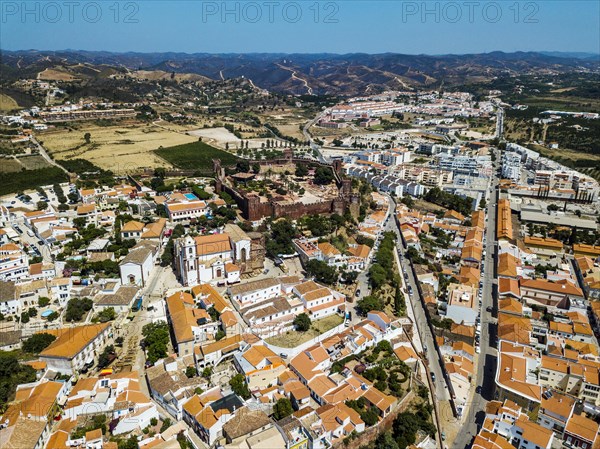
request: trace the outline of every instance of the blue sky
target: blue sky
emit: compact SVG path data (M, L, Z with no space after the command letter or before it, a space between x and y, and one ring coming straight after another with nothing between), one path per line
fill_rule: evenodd
M28 49L53 50L66 49L155 52L171 51L186 52L263 52L344 53L355 52L378 53L389 52L417 54L473 53L495 51L574 51L600 53L600 1L471 1L384 1L342 0L333 2L308 0L304 1L178 1L147 0L128 2L76 0L77 5L72 6L65 0L28 2L0 0L0 48L9 50Z

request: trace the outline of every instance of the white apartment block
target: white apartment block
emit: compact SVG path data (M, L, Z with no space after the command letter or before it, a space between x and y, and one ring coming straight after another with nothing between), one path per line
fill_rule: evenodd
M505 151L502 156L502 177L506 179L510 179L516 182L519 182L521 177L522 164L521 161L522 156L517 153L513 152Z

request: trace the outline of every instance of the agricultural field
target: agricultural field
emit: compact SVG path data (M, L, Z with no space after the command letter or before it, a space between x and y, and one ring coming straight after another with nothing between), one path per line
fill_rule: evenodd
M213 163L212 160L216 158L220 158L223 166L233 165L237 162L238 158L230 153L211 146L203 142L195 141L196 142L155 150L156 155L174 166L184 169L195 169L201 171L212 170Z
M128 124L105 126L89 123L78 123L75 128L57 128L57 131L46 132L39 135L39 139L55 160L85 159L105 170L110 170L116 173L125 173L148 167L152 168L166 165L164 161L153 152L162 147L169 147L192 142L198 139L181 133L174 132L152 124ZM84 138L89 132L89 140Z

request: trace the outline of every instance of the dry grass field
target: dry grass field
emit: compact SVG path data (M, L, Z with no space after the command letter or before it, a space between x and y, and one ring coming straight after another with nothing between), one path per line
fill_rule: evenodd
M278 129L280 130L283 135L297 138L303 140L305 139L303 134L298 125L302 125L304 123L299 122L292 124L285 124L277 125Z
M220 148L224 148L225 144L228 143L234 145L240 143L240 139L224 127L220 127L218 128L209 128L193 130L188 132L191 135L197 137L202 137L203 141L209 144Z
M42 80L55 81L72 81L76 79L73 75L65 71L54 69L48 68L38 74L38 79Z
M531 143L531 148L538 152L545 157L553 159L559 158L563 159L567 159L575 162L583 159L590 162L590 165L592 165L600 160L600 155L588 153L581 152L564 148L555 149L547 148L548 147L532 144Z
M292 348L312 339L325 332L343 323L344 319L338 315L332 315L321 319L313 321L309 330L305 332L290 331L277 336L266 339L267 343L277 346L287 348Z
M210 79L200 75L188 73L176 73L172 79L172 74L173 73L159 70L152 71L140 70L129 73L129 76L133 77L137 79L146 80L163 80L188 81L207 81Z
M0 161L0 173L10 173L19 172L21 171L23 167L18 161L13 158L1 158Z
M43 168L50 166L50 165L42 156L38 155L19 157L18 160L22 165L24 167L28 170L35 170Z
M305 123L313 117L306 117L300 114L301 110L291 109L287 109L284 111L279 111L259 114L260 118L263 123L269 123L278 128L283 135L292 137L304 140L304 137L300 128L300 126L304 126Z
M15 100L11 97L5 94L0 93L0 111L11 111L9 110L17 109L19 106Z
M198 141L197 137L178 133L150 124L135 124L115 126L100 126L86 123L77 125L77 129L72 130L58 129L57 131L47 132L40 136L44 146L56 160L80 158L85 159L104 169L111 170L116 173L125 173L148 167L171 166L152 151L162 147L168 147ZM90 133L90 144L86 143L84 139L85 133Z

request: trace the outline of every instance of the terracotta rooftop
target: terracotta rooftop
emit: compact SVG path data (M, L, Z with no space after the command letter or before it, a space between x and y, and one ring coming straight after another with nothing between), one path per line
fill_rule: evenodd
M79 326L71 328L50 329L42 331L58 337L49 346L40 353L40 357L62 358L66 358L70 359L74 357L90 344L104 331L110 327L110 323L103 323L99 324L94 324Z
M584 439L593 443L597 438L599 429L599 425L594 421L582 415L573 415L569 420L565 429L565 433L580 437Z

